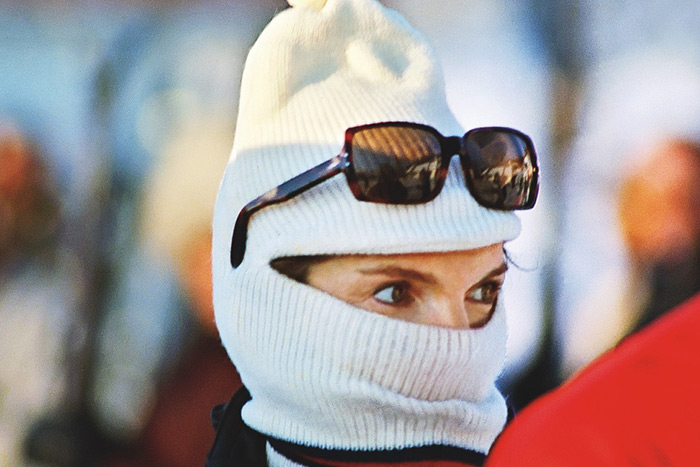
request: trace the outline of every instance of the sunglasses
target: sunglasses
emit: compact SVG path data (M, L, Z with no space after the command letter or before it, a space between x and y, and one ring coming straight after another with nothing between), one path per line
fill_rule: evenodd
M381 122L346 129L344 147L340 154L294 177L255 199L242 208L236 221L232 236L231 251L231 264L235 269L242 262L245 250L249 220L254 213L265 207L288 200L332 177L341 172L345 174L350 189L357 200L376 203L404 205L427 203L437 197L444 185L452 156L459 155L467 188L475 200L484 207L499 210L524 210L534 207L538 191L538 167L533 142L528 136L514 129L502 127L489 127L472 129L463 136L446 137L430 126L408 122Z

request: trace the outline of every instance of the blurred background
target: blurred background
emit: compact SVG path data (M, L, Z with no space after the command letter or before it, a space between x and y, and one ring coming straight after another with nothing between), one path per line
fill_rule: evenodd
M270 18L287 5L281 0L100 0L2 1L0 13L0 466L202 466L214 434L208 415L212 406L229 399L240 382L220 345L212 320L209 268L210 226L214 198L234 135L239 80L247 49ZM443 63L451 106L463 126L500 125L517 127L534 138L542 164L542 193L537 208L522 215L524 234L507 246L514 263L505 290L510 330L507 367L499 383L516 410L563 381L617 342L700 289L700 29L700 3L690 0L593 1L533 0L468 0L458 1L384 0L385 4L400 11L431 40Z

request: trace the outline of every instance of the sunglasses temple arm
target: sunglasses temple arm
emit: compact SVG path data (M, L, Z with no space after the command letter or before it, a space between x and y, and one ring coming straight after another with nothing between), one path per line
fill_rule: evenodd
M255 199L242 208L237 218L232 235L231 248L231 263L234 269L241 264L245 252L247 237L247 230L250 218L256 212L265 207L286 201L336 175L344 170L349 163L344 152L337 156L314 167L296 176Z

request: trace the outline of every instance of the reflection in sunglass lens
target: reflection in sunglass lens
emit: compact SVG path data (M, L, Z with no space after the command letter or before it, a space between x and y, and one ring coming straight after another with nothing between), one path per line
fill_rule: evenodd
M531 153L525 140L515 132L504 129L484 129L470 132L464 140L462 152L468 157L462 159L462 165L466 176L473 185L473 195L484 205L500 209L515 209L528 207L536 193L535 172Z
M442 166L440 140L430 132L416 128L384 126L364 129L353 135L350 151L358 189L365 200L396 204L409 204L426 202L435 197L442 187L442 181L439 176Z

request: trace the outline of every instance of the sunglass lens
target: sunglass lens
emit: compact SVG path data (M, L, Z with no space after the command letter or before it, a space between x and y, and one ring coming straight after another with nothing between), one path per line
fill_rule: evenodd
M537 170L533 148L524 135L509 129L476 129L467 134L463 141L462 163L467 181L471 184L473 196L482 204L491 208L508 210L531 208L537 196Z
M356 196L369 201L397 204L410 204L426 202L437 196L445 179L441 176L442 164L440 143L437 136L426 130L402 126L378 126L361 130L353 135L349 150L354 172Z

